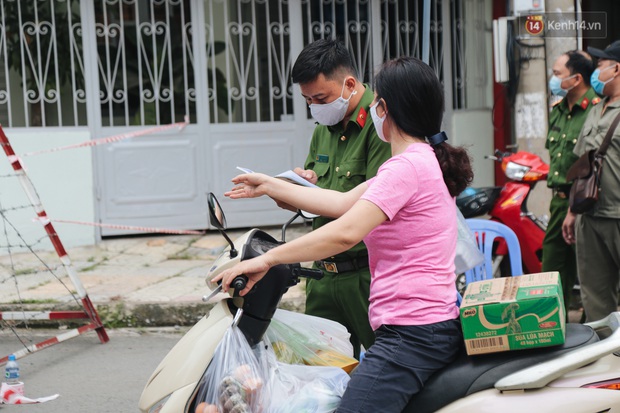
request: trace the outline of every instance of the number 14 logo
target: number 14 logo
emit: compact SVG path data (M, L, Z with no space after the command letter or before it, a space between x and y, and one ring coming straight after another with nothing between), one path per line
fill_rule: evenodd
M538 35L542 33L544 28L543 16L537 15L531 15L527 17L525 24L525 28L528 33L532 35Z

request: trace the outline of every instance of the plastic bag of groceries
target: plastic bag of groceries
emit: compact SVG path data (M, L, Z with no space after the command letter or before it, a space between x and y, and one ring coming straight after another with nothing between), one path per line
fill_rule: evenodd
M477 245L474 233L471 230L461 212L457 209L457 218L458 234L455 261L455 270L456 274L461 274L483 263L484 261L484 256Z
M278 309L275 313L265 335L271 344L278 361L289 364L304 364L312 366L332 366L339 367L347 372L351 372L353 368L357 366L358 362L353 356L353 347L349 340L350 335L344 326L333 321L309 315Z
M337 408L349 380L348 374L338 367L291 365L279 362L268 340L262 341L252 349L240 330L236 326L231 326L216 350L212 360L203 378L200 390L197 396L196 413L331 413Z
M233 325L228 329L215 351L211 362L203 377L200 390L197 395L198 404L195 413L246 413L263 412L268 395L264 388L267 373L263 364L248 343L241 330Z
M275 355L271 354L275 362L271 371L269 386L271 394L275 396L270 399L268 413L330 413L336 410L346 389L350 377L345 371L337 367L319 366L291 365L275 361Z

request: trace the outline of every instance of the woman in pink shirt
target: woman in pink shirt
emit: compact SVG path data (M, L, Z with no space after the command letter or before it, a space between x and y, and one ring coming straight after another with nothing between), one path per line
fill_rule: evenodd
M273 249L259 257L239 263L219 276L226 290L236 275L244 274L250 279L243 295L274 265L319 260L346 250L363 239L368 248L371 275L369 318L376 335L376 343L367 350L364 360L353 373L338 412L401 412L433 373L452 361L460 349L462 341L456 298L454 261L457 236L457 221L454 197L467 187L474 177L466 150L446 144L446 134L440 130L444 109L443 90L438 78L429 66L414 57L403 57L385 63L375 80L376 97L370 110L379 138L391 143L392 157L381 166L376 176L346 193L295 185L261 174L241 174L232 180L237 186L224 195L234 198L246 198L266 195L310 212L338 219L304 236Z

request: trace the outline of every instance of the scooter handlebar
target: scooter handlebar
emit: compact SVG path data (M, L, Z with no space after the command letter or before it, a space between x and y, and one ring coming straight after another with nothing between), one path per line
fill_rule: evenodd
M305 268L298 265L293 265L292 272L293 276L298 277L303 277L310 278L318 280L322 279L324 275L322 271L317 269ZM230 285L235 291L240 291L244 289L247 285L248 281L248 277L242 274L234 278Z
M247 276L243 275L238 275L240 276L235 277L231 283L230 285L234 290L239 291L243 290L246 287L248 280Z

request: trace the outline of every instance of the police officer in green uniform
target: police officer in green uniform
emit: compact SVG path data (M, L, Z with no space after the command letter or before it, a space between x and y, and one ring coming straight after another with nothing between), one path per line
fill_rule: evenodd
M309 44L302 50L292 69L292 81L299 84L302 94L306 99L313 117L318 123L313 133L308 156L303 169L294 169L299 175L320 187L340 191L347 191L375 175L380 165L392 155L390 145L380 140L374 128L369 112L369 107L374 98L374 93L369 87L358 80L352 56L344 44L336 40L322 39ZM324 277L320 280L308 280L306 288L306 313L336 321L345 326L350 333L355 355L359 358L360 344L367 348L374 343L374 334L368 319L370 277L367 248L361 242L346 252L314 262L314 268L323 269ZM313 230L331 221L328 217L319 216L313 220Z
M568 196L571 184L566 182L566 173L577 158L573 151L589 110L601 100L590 86L590 78L595 66L590 56L581 51L570 51L558 57L553 66L553 75L549 83L551 93L564 98L554 106L549 116L549 126L546 144L550 157L550 167L547 184L554 191L550 206L550 217L543 244L542 271L559 271L561 279L565 306L568 314L574 285L577 279L577 267L574 246L566 243L562 234L562 225L568 209Z
M565 240L570 243L575 243L582 301L587 322L601 319L618 310L619 297L618 290L620 279L620 127L616 127L612 132L611 140L603 162L599 191L599 199L591 210L578 215L569 210L563 225L563 232ZM581 156L590 150L596 150L600 147L615 118L620 115L620 40L616 40L603 50L588 46L588 52L594 57L598 59L597 66L591 77L591 84L595 91L602 96L602 100L589 113L574 151L576 156Z

